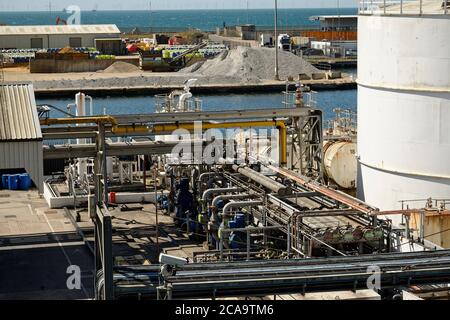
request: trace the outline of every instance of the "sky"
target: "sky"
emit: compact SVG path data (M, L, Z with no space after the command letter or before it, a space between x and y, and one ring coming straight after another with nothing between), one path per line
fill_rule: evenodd
M192 9L243 9L247 8L247 2L250 9L269 8L273 7L274 0L175 0L81 0L0 0L0 11L48 11L50 2L53 10L60 10L71 5L78 5L83 10L91 10L95 8L99 10L149 10L150 2L153 10L169 10ZM312 8L337 7L339 2L339 7L355 7L358 0L278 0L279 8Z

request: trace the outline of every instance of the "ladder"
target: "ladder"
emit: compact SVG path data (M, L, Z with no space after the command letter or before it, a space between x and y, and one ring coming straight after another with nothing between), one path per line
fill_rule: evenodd
M0 53L0 84L4 82L4 77L3 66L4 68L3 63L4 63L3 58L3 54Z

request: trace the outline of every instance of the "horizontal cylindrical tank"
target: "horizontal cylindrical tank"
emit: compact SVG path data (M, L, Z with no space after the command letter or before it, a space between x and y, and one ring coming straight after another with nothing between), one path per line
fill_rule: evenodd
M352 189L356 188L357 168L357 161L356 157L357 147L356 143L344 141L339 141L335 142L328 142L324 148L324 167L326 176L334 181L339 187L346 189Z

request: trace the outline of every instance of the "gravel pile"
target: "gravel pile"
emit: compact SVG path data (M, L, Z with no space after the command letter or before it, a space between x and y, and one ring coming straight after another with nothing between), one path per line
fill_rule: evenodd
M235 50L227 51L214 59L205 62L201 64L196 64L180 72L209 77L218 77L233 78L237 81L249 81L272 80L274 76L275 49L267 48L257 48L239 47ZM302 58L290 52L279 51L279 71L281 79L286 79L289 75L295 78L302 73L309 75L320 71Z
M119 61L114 63L109 67L102 71L100 72L107 73L128 73L138 72L142 71L136 66L130 63Z
M39 75L40 79L34 81L35 89L60 88L105 88L182 86L185 81L193 78L198 79L197 86L213 84L222 85L259 84L273 80L274 72L275 50L267 48L254 48L240 47L234 50L226 51L214 59L195 64L176 73L160 73L144 72L134 65L126 62L118 61L103 71L92 73L69 74L63 78L55 79L53 75ZM300 57L288 52L280 52L280 77L283 81L289 76L296 78L301 72L309 75L320 71Z

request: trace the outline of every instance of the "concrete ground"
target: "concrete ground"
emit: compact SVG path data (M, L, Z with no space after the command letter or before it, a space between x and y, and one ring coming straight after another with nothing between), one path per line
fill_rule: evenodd
M94 257L87 244L93 247L93 225L88 216L87 211L78 211L82 221L75 226L72 221L76 218L76 210L69 211L48 209L45 200L38 195L37 191L18 191L0 190L0 300L20 300L24 299L39 300L58 300L91 299L94 294ZM175 227L172 217L158 213L159 237L156 237L156 216L154 204L137 204L128 206L137 210L122 211L121 208L111 209L113 220L113 260L116 265L146 265L158 262L159 253L164 252L191 259L195 251L203 251L202 241L192 240L185 234ZM81 290L69 290L66 283L69 276L67 268L74 265L80 267L82 285Z
M88 299L93 297L93 280L94 258L76 232L76 228L64 214L64 210L49 210L45 202L36 191L10 191L0 190L0 300L30 299L35 300L55 299L59 300L74 299ZM80 266L82 285L81 290L68 290L66 283L68 277L67 268L72 265Z
M77 244L54 244L48 247L36 245L33 245L26 248L0 248L0 300L59 300L92 299L94 291L94 279L93 275L94 263L93 257L82 242ZM67 268L73 265L79 266L81 270L81 290L69 290L67 286L68 277L72 274L67 274Z

